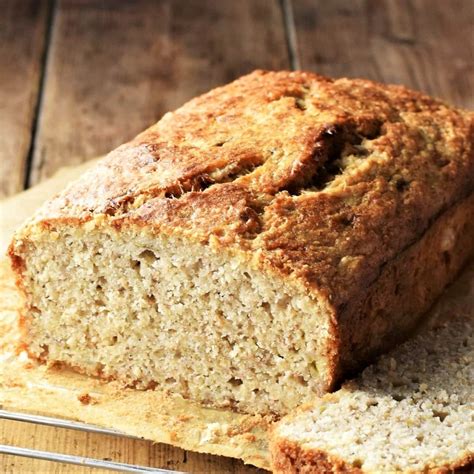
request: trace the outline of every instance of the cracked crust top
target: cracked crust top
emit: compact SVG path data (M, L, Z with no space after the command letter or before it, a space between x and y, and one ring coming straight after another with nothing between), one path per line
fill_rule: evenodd
M304 72L255 72L192 100L113 152L44 207L36 216L36 221L90 220L95 217L111 219L116 225L135 223L188 234L205 242L210 239L231 250L248 252L262 264L327 295L336 308L376 279L381 266L418 238L439 214L472 191L474 176L474 113L453 108L439 101L400 86L384 85L365 80L349 79L335 80Z

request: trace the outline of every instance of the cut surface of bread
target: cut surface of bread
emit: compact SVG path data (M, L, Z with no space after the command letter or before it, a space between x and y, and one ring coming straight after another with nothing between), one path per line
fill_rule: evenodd
M361 80L329 79L307 72L256 72L190 101L108 156L47 204L16 233L9 252L26 302L22 320L23 341L31 356L50 363L61 362L88 374L117 379L140 388L161 387L206 404L249 412L282 414L332 388L343 376L412 332L427 309L474 252L474 196L473 115L408 89Z
M346 384L341 390L326 396L316 403L282 419L273 431L271 446L274 471L278 473L359 472L370 473L409 472L442 472L470 465L474 460L474 325L472 320L458 320L425 333L382 358L375 364L366 369L359 378Z

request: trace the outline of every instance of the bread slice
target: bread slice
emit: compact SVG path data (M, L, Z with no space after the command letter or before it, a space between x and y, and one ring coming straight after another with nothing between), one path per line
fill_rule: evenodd
M22 320L23 340L31 356L50 363L61 362L86 373L119 380L142 389L157 386L208 405L255 413L284 413L334 387L341 377L411 333L431 304L474 251L474 197L473 114L399 86L387 86L363 80L329 79L308 72L256 72L193 100L112 153L46 205L17 232L9 251L26 303Z
M276 426L272 434L271 449L274 473L293 473L352 472L356 473L443 472L472 465L474 458L474 321L459 320L440 328L430 331L407 343L364 371L360 377L333 394L327 395L313 405L282 419Z

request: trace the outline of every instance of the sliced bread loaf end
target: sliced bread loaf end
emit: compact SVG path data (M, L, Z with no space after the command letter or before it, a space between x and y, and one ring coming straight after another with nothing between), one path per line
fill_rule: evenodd
M81 372L143 389L156 387L209 406L251 413L284 415L332 389L343 379L409 336L432 304L474 253L474 115L407 88L353 79L330 79L307 72L255 72L192 100L113 152L46 204L14 234L9 253L25 303L20 321L22 343L32 358L48 364L64 364Z
M274 473L345 472L383 473L390 472L442 472L474 465L474 396L472 385L474 378L474 321L459 320L425 333L386 356L364 371L358 379L347 384L339 391L321 398L318 402L282 419L276 426L272 434L271 448Z

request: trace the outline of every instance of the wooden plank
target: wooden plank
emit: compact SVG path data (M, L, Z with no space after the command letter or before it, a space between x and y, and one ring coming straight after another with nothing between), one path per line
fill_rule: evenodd
M42 58L44 50L48 16L48 2L33 0L0 0L0 131L0 199L23 189L31 138L31 130L33 126L42 66Z
M201 473L218 474L222 473L235 474L262 474L266 472L250 466L246 466L240 461L228 458L216 456L207 456L202 454L187 452L175 447L142 440L131 440L126 438L94 434L41 426L28 425L3 419L0 423L0 443L54 452L65 453L138 465L156 467L193 473ZM105 474L111 471L55 463L12 456L0 456L0 472L7 474L25 473L59 474Z
M474 2L470 0L331 0L295 0L293 5L298 45L302 67L330 76L364 77L386 82L403 84L439 97L456 105L468 108L474 108L474 47L472 27L474 23Z
M107 152L157 120L163 113L178 106L191 97L216 85L224 83L256 68L288 68L288 62L284 30L279 4L276 0L248 0L236 2L217 2L213 0L142 0L131 2L80 0L59 1L55 18L44 93L44 97L35 149L30 184L37 183L65 164L79 163L85 159Z

